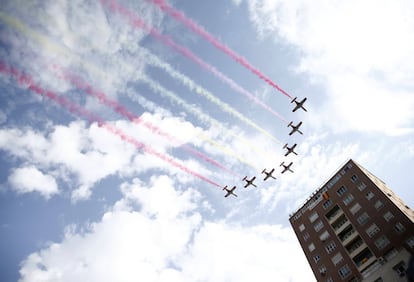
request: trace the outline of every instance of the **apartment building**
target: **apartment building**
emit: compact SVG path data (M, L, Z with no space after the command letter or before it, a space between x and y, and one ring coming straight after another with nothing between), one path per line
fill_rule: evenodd
M367 170L350 159L334 176L312 194L303 205L297 211L290 215L289 219L309 263L317 280L329 282L336 281L407 281L405 272L410 258L414 252L414 212L382 181Z

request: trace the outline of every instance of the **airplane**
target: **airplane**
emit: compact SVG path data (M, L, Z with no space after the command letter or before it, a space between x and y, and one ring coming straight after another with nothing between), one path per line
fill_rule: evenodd
M253 177L249 180L248 181L247 176L246 176L242 179L246 181L246 185L243 187L246 188L250 185L255 186L253 187L257 187L253 182L256 178L255 176Z
M284 150L286 147L287 151L284 156L288 156L291 153L293 153L297 155L297 154L294 150L294 149L297 145L296 143L289 148L287 143L283 146Z
M288 127L292 127L292 129L290 133L288 134L291 135L296 132L300 132L298 133L303 134L299 129L302 124L302 121L297 124L296 126L292 124L294 123L291 121L288 125Z
M281 166L285 167L284 168L282 172L281 172L282 174L287 171L291 171L293 174L293 172L290 168L292 164L292 162L288 165L284 165L284 162L283 162L279 165Z
M296 104L296 105L292 111L293 112L294 112L300 108L302 108L306 113L307 111L303 106L304 102L308 99L306 97L301 101L300 102L296 101L297 97L295 97L291 102L291 103L295 102Z
M264 180L265 181L270 177L274 179L276 179L273 175L272 177L272 173L273 173L275 169L273 167L270 172L266 172L266 170L265 168L262 172L263 175L263 173L267 175L265 177Z
M234 193L233 192L236 188L236 186L232 186L234 187L230 189L226 188L228 187L227 185L221 190L225 190L227 192L225 196L223 197L228 197L229 195L233 195L236 197L238 196Z

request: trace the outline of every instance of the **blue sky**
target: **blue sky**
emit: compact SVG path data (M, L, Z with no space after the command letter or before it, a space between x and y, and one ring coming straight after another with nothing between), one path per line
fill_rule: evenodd
M412 190L414 158L413 118L414 91L414 9L412 1L312 1L248 0L218 1L173 1L169 3L248 61L293 97L307 97L307 113L300 111L292 113L290 99L156 6L152 1L119 1L119 5L204 61L234 82L233 87L141 28L131 25L131 18L103 1L3 1L0 11L1 100L0 109L0 240L0 277L2 281L244 281L310 281L314 278L288 220L289 216L347 160L352 158L382 179L412 208L414 203ZM75 103L104 122L100 123L70 111L52 99L39 95L44 90ZM303 120L303 135L288 136L287 122ZM234 89L235 85L270 107L280 118ZM282 145L297 143L298 156L283 157ZM225 192L215 185L237 185L236 197L223 198ZM242 189L244 175L256 177L257 188ZM262 168L274 168L277 179L263 182ZM280 161L293 162L293 174L280 174ZM108 106L109 102L124 106L118 113ZM73 80L74 76L89 86L89 91ZM107 128L121 130L127 141ZM127 119L126 110L142 121ZM90 93L101 94L100 101ZM22 80L23 74L32 81ZM181 169L171 163L180 163Z

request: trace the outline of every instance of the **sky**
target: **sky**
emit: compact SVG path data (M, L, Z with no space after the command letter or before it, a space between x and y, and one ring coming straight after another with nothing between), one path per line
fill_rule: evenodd
M219 1L101 0L43 1L3 0L0 9L0 236L0 281L282 281L316 281L289 222L289 217L347 161L351 158L383 180L412 208L414 204L413 182L414 148L414 3L408 0L378 1L227 0ZM293 111L293 97L307 98L304 110ZM289 121L302 123L301 134L289 135ZM284 156L284 143L297 144L296 155ZM224 185L235 186L237 197L225 197ZM263 180L263 168L274 169L275 179ZM243 176L255 177L255 187L244 188ZM292 164L293 173L281 173L281 161Z

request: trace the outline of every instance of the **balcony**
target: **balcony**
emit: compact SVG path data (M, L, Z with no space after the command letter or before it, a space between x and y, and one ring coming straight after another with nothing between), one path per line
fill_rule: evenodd
M368 247L365 247L364 249L355 256L352 259L360 272L366 268L371 264L376 261L376 258L372 253Z
M352 231L346 234L343 238L342 244L345 246L346 245L349 243L359 235L355 230L352 230Z
M338 216L337 220L335 221L331 224L333 229L334 229L336 234L338 234L344 230L344 229L348 227L350 223L348 219L346 218L345 214L340 215L342 216Z
M349 250L347 249L349 253L350 257L353 257L357 255L358 254L368 246L361 240L362 241L357 241L359 242Z
M343 216L343 212L342 210L338 208L339 209L335 210L332 214L331 212L327 218L329 223L332 225L332 223L336 221L342 214Z

